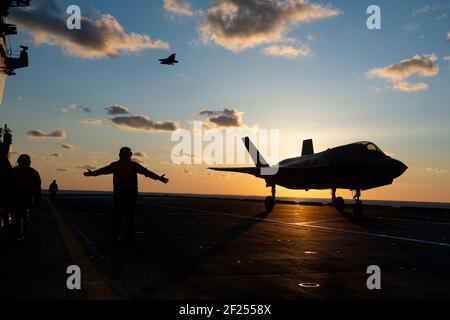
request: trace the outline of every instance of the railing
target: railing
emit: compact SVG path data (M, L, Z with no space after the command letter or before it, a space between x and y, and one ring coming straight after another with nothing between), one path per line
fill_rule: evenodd
M28 67L28 47L24 46L20 46L22 50L21 51L13 50L7 47L4 47L0 45L1 49L0 49L2 56L4 59L4 65L0 65L0 70L9 75L15 75L15 70L21 68ZM6 41L5 44L6 46Z
M8 16L9 12L9 8L16 7L26 7L30 6L30 0L2 0L2 2L0 2L0 16L4 17Z
M10 7L25 7L30 6L30 0L10 0Z
M9 8L14 7L25 7L30 6L30 0L1 0L0 5L0 61L3 65L0 65L0 72L3 72L8 75L15 75L15 69L23 68L28 66L28 47L21 46L22 50L20 52L14 51L8 47L7 40L7 36L17 34L17 30L15 25L5 23L4 18L9 14Z

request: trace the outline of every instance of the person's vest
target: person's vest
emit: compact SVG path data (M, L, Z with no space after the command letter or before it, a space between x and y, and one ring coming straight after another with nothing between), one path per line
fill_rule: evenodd
M138 192L138 181L136 168L132 161L126 160L120 160L111 164L113 171L113 181L114 191L133 191Z
M41 182L39 174L36 170L30 167L14 167L13 170L13 175L15 191L18 195L23 196L31 197L40 191L41 185L40 187Z

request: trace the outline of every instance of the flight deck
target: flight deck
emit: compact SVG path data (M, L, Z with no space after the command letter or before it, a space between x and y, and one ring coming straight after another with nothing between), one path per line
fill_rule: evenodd
M365 206L363 216L354 216L351 209L341 215L330 206L312 203L308 205L278 203L271 213L263 212L263 202L231 199L197 198L174 196L141 196L136 211L136 245L131 247L121 243L114 245L110 244L111 214L113 207L112 195L60 195L54 204L44 199L39 209L32 212L32 220L27 239L18 243L2 241L0 274L9 276L0 276L0 297L11 299L135 299L168 300L265 299L288 300L319 299L450 299L450 211L443 209L395 208L384 206ZM78 265L82 273L82 290L68 290L66 285L68 265ZM366 272L370 265L379 266L381 271L381 289L369 290L366 283L369 276Z

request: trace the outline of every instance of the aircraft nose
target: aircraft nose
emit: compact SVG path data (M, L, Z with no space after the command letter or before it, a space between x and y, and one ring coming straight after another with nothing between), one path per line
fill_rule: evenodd
M401 176L408 168L404 163L398 160L394 159L392 159L392 166L395 177L395 178Z

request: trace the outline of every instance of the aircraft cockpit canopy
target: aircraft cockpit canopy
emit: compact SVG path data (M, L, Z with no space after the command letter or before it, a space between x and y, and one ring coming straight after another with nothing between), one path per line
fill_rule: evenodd
M377 146L373 143L369 142L361 142L360 144L364 146L364 148L363 150L371 152L376 152L384 154L384 152Z

